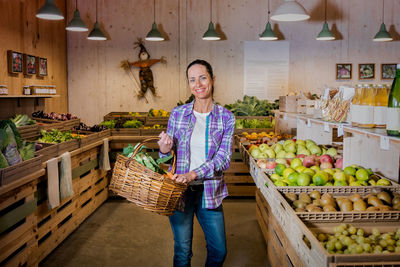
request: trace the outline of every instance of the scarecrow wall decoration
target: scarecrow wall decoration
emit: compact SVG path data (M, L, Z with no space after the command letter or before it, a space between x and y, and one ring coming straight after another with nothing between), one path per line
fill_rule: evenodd
M120 67L122 68L130 74L132 80L132 76L135 84L139 89L137 95L138 98L144 98L147 104L148 102L145 95L149 88L154 96L158 96L156 91L156 87L154 87L154 83L153 74L150 67L156 63L160 62L166 65L166 61L164 57L162 57L159 59L150 59L150 55L144 46L141 38L138 38L138 40L135 44L135 48L140 48L139 55L138 54L139 60L134 62L130 62L127 60L121 61ZM132 70L132 67L136 67L139 68L139 77L140 85L137 80Z

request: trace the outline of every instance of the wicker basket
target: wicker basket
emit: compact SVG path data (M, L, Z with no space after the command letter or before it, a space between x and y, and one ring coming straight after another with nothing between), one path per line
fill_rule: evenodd
M155 172L134 160L133 158L138 152L143 144L150 141L158 140L158 138L150 138L143 141L135 150L131 158L126 157L120 154L118 156L113 171L112 177L109 188L118 195L123 197L130 201L147 210L155 212L159 214L169 216L173 214L176 208L177 204L183 193L188 188L186 184L177 183L163 175ZM172 171L175 171L176 156L174 156Z

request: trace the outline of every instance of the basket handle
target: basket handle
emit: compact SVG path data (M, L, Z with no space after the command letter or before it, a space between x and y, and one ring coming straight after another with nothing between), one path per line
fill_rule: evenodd
M152 141L157 141L161 138L157 137L151 137L153 138L148 138L142 141L137 147L130 158L127 160L125 164L125 165L127 169L130 163L136 155L142 146L146 143ZM176 156L173 150L171 150L171 154L173 155L173 162L171 170L171 174L174 174L175 172L176 160Z

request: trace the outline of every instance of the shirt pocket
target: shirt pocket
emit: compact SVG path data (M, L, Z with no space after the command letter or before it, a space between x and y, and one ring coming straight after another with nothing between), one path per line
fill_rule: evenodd
M219 147L222 141L223 135L223 130L218 129L214 129L211 133L211 138L213 143L216 148L220 148Z

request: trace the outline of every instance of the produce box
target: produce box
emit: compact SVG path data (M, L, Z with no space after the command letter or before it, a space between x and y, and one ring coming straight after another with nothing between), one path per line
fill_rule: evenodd
M297 102L297 113L303 114L312 115L314 114L315 106L316 101L314 100L302 99L298 99Z
M43 160L43 162L45 162L50 159L58 156L58 144L47 143L35 142L42 145L43 147L43 148L35 152L35 155L39 156L40 155L42 156Z
M145 112L134 112L137 113L141 116L137 116L131 115L133 113L127 112L111 112L104 116L104 121L109 120L124 119L128 120L132 120L134 119L142 121L144 125L146 122L147 114L149 113Z
M142 129L136 128L113 128L115 129L111 129L111 135L114 136L140 136L141 130Z
M33 124L31 125L21 126L17 128L21 136L21 139L34 139L38 137L40 135L39 130L39 125L37 124Z
M146 118L146 122L145 125L156 125L154 124L165 125L165 127L168 123L169 117L153 116L149 116Z
M236 129L234 130L234 134L242 134L244 132L254 132L259 133L264 132L268 133L272 131L273 132L274 132L274 128L246 128L242 129Z
M280 96L279 99L279 111L286 112L296 113L297 111L297 101L299 97L297 96Z
M64 121L62 121L63 125L63 130L70 130L74 127L78 127L80 123L80 119L78 118L76 119L72 119Z
M4 168L0 169L0 187L18 180L24 177L25 176L35 172L41 169L43 160L42 156L38 155L31 159L23 161L23 162Z
M76 139L71 139L73 140L66 141L58 144L58 156L60 156L64 153L66 152L75 150L79 148L80 140Z
M162 128L164 129L140 129L140 135L143 136L158 136L162 131L166 131L166 128Z
M82 147L83 147L101 140L111 135L111 131L109 130L105 130L100 132L96 132L77 130L79 131L72 131L72 132L77 134L84 135L79 141L79 146Z
M52 129L63 130L64 126L64 125L61 121L57 121L48 119L43 119L35 118L36 121L39 126L39 130L43 130L42 129L47 131Z

